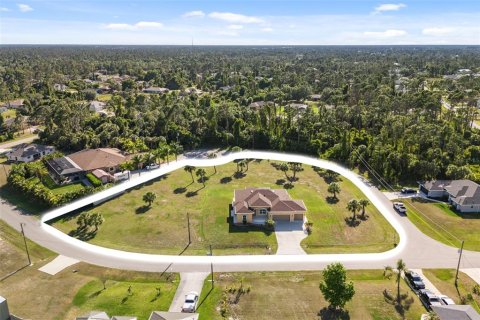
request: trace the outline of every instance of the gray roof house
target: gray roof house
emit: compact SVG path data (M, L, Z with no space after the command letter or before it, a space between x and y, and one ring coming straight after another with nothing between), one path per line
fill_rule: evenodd
M89 110L92 112L97 112L97 113L104 110L106 106L106 104L105 102L97 101L91 101L89 106Z
M91 311L86 314L79 317L76 317L76 320L110 320L110 318L105 312L101 311Z
M47 146L39 144L29 144L23 143L13 148L10 152L6 153L7 159L14 162L29 162L37 160L41 158L46 155L53 153L56 149L52 146Z
M462 213L473 212L480 212L480 185L470 180L465 179L461 180L437 180L422 182L419 184L421 192L425 193L430 198L447 198L449 203L453 205L455 209Z
M440 320L480 320L480 316L471 305L443 305L441 306L432 306L432 310L436 313Z
M175 312L153 311L150 316L148 320L198 320L199 314L197 313L189 313Z
M143 91L144 93L155 94L161 94L169 92L169 90L168 88L154 87L144 88Z

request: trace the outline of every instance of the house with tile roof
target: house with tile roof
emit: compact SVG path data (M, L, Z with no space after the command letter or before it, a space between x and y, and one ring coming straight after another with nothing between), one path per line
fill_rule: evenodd
M458 211L463 213L474 212L480 212L480 186L471 180L464 179L460 180L436 180L423 182L419 183L420 191L430 198L441 199L445 199Z
M244 224L263 224L270 219L276 221L304 221L307 208L302 200L295 200L291 199L287 191L283 189L257 188L244 188L246 189L235 190L232 205L232 215L235 223Z

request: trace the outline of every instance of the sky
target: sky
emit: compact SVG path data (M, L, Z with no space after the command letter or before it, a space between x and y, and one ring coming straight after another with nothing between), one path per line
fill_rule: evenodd
M109 44L132 45L190 45L192 41L196 45L384 45L469 44L480 45L480 0L446 0L375 1L347 0L153 0L0 0L0 44Z

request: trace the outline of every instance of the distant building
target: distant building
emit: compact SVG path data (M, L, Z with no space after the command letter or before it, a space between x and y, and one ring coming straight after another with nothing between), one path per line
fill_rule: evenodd
M163 94L169 92L169 90L168 88L154 87L144 88L143 91L144 93L153 94Z
M28 144L24 143L17 146L13 148L10 152L6 153L7 159L13 162L31 162L39 159L46 155L53 153L56 149L52 146L48 146L37 144Z
M255 110L259 110L261 109L265 106L272 103L273 102L267 101L258 101L256 102L252 102L249 106L250 109Z
M447 199L449 203L453 205L455 209L462 213L471 212L480 212L480 186L473 181L464 179L465 180L436 180L423 182L419 184L420 190L422 192L429 198L443 199Z
M9 101L5 103L4 103L3 107L14 109L16 109L24 106L24 99L17 99L15 100Z
M175 312L153 311L150 316L148 320L198 320L200 314L196 313L189 313Z
M432 306L432 310L433 310L440 320L480 320L480 316L476 310L472 306L468 305L444 305L440 306Z
M55 85L54 83L54 90L56 91L63 92L67 89L69 88L64 84L60 84L56 83Z
M101 311L91 311L86 314L79 317L76 317L76 320L110 320L110 318L105 312Z
M97 101L91 101L89 106L89 110L92 112L94 112L99 113L99 112L104 110L106 106L106 104L105 102Z
M310 100L315 101L317 101L321 99L321 94L313 94L309 96Z
M287 108L290 108L295 109L299 111L305 110L309 107L308 106L307 104L297 103L291 103L287 105Z

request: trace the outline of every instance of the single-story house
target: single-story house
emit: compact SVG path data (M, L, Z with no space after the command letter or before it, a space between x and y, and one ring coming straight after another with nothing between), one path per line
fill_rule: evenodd
M110 317L105 312L101 311L91 311L84 315L77 317L76 316L76 320L110 320Z
M133 316L114 316L110 319L113 320L137 320L137 317Z
M129 160L130 156L115 148L99 148L97 149L86 149L61 158L51 159L47 161L47 166L50 172L52 173L55 180L63 183L67 183L80 180L84 178L85 174L100 169L111 176L118 171L119 165Z
M198 320L200 314L196 313L191 313L175 312L153 311L150 316L148 320Z
M296 109L300 111L302 110L306 110L308 107L308 105L300 103L291 103L287 105L287 108L291 108Z
M255 102L252 102L249 106L250 109L253 110L259 110L263 108L265 106L271 104L273 104L273 102L269 101L259 101Z
M454 206L456 210L463 213L470 212L480 212L480 186L476 183L470 180L462 179L464 180L436 180L423 182L419 183L420 191L430 198L447 199L450 204Z
M18 99L10 101L9 101L4 104L3 106L7 108L12 108L14 109L19 108L24 106L24 99Z
M264 224L266 220L271 219L277 221L304 221L307 208L302 200L292 200L286 190L282 189L258 188L244 188L246 189L235 190L232 205L232 215L234 219L234 223L241 223L245 224L249 223L260 224Z
M472 306L468 305L443 305L441 306L432 306L432 310L433 310L440 320L480 320L480 315Z
M13 148L10 152L6 153L7 159L14 162L29 162L37 160L41 158L46 155L53 153L56 149L52 146L47 146L39 144L29 144L23 143Z
M322 95L320 94L313 94L309 96L310 100L315 101L317 101L321 99Z
M144 93L153 94L161 94L169 92L169 90L168 88L154 87L144 88L143 91Z
M89 106L89 110L92 112L94 112L99 113L99 112L104 110L106 106L106 104L105 102L97 101L91 101Z
M105 184L114 181L114 177L110 174L101 169L97 169L92 171L92 174L102 182L102 184Z

